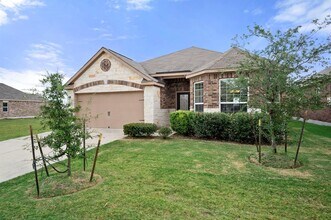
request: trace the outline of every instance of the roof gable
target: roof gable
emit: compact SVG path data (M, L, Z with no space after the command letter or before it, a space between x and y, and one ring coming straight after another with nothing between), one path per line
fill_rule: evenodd
M136 70L138 74L139 74L145 79L149 81L154 81L156 82L157 80L150 76L142 66L138 63L129 58L109 49L103 47L86 63L85 63L83 67L73 76L67 81L65 85L70 85L74 83L85 71L86 70L104 53L108 53L112 55L130 67Z

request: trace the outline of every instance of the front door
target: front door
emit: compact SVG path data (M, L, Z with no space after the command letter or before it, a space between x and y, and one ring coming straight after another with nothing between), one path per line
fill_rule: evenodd
M185 92L181 93L177 93L177 110L189 110L189 94L188 92Z

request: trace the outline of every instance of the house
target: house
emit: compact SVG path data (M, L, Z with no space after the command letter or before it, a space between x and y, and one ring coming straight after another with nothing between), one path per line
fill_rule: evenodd
M326 99L325 101L329 104L324 108L319 110L309 111L308 110L308 115L307 115L309 119L317 120L331 123L331 83L328 83L325 88L319 88L323 90L321 91L326 94ZM316 74L314 76L324 75L328 74L331 75L331 67L329 67Z
M89 127L122 128L123 124L134 122L155 123L159 125L169 125L169 113L176 110L191 110L203 112L235 112L241 110L247 110L247 89L234 89L230 86L239 62L246 57L239 48L232 48L224 53L195 47L185 49L142 62L137 62L112 50L102 47L66 84L66 88L73 104L80 107L79 116L89 118Z
M0 83L0 104L1 108L0 113L0 118L14 118L33 117L38 115L40 111L40 107L42 104L42 99L39 95L28 94L7 85Z

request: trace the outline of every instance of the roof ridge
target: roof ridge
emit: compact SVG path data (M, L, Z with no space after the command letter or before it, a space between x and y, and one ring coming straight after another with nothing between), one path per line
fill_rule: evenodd
M218 53L222 54L222 52L215 51L203 48L200 48L195 46L191 46L191 47L186 48L178 50L179 51L176 51L163 55L150 59L140 62L141 63L145 63L145 62L154 60L164 57L178 53L189 49L194 48L207 51Z
M196 48L202 50L206 50L207 51L219 53L223 54L224 53L219 51L213 50L212 50L204 48L193 46L189 48Z
M111 49L107 48L106 49L116 54L126 58L130 60L138 63L139 62L135 61L132 59L126 56Z

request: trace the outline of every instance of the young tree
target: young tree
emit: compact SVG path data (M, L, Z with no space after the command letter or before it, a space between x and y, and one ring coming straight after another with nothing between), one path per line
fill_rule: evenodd
M71 174L71 159L77 155L81 151L80 147L83 134L82 124L79 119L75 116L75 112L79 109L71 107L70 103L66 102L67 98L67 94L65 90L62 82L63 76L58 73L46 75L41 81L46 88L43 92L43 97L45 102L41 109L41 113L40 115L43 125L51 130L51 132L48 136L44 138L44 143L52 149L57 153L57 157L61 155L66 155L68 160L67 163L67 171L69 177Z
M313 88L317 86L322 86L330 80L330 75L326 75L316 80L310 80L309 86L305 86L306 82L304 79L306 74L310 72L317 65L325 66L330 64L331 40L330 34L324 38L319 38L315 35L327 28L331 23L331 17L327 16L324 21L314 20L311 25L315 27L310 32L303 32L301 26L282 31L272 32L258 25L248 29L248 33L239 38L237 36L235 46L243 50L248 58L240 63L240 67L237 73L241 83L249 87L249 107L254 108L261 109L267 118L268 123L267 130L274 153L276 153L277 138L289 119L298 114L303 110L312 109L319 107L323 104L321 94L315 93ZM261 39L267 45L262 49L252 51L245 48L251 39L256 39Z

